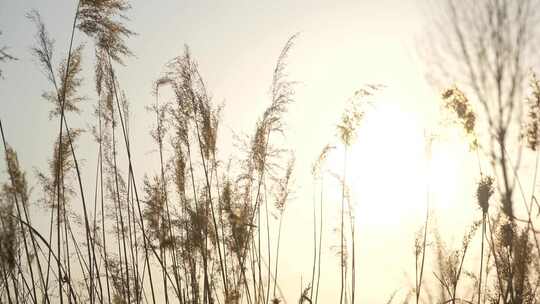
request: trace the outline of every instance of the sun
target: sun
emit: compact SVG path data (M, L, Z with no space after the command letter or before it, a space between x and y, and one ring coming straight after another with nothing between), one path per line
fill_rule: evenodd
M347 161L347 182L351 187L351 191L356 209L356 215L360 223L368 225L391 225L406 222L418 223L425 215L427 204L434 192L439 193L454 189L458 179L456 168L458 168L457 158L447 149L440 149L433 145L433 140L420 114L392 102L381 102L368 112L358 131L357 141L349 149ZM450 202L452 198L443 195L446 199L439 202Z

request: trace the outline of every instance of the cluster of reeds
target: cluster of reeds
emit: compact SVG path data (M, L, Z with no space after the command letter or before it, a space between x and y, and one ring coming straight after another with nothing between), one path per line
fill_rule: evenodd
M356 91L353 96L348 102L348 106L344 111L336 127L337 134L334 143L325 145L312 167L312 174L315 185L319 187L319 217L317 221L316 198L313 204L313 250L313 263L311 281L308 286L309 294L304 289L300 298L318 303L321 269L321 250L323 246L323 225L324 215L323 210L325 177L330 176L338 181L340 189L339 223L335 230L339 233L339 244L336 248L339 259L340 278L339 291L339 303L355 303L357 274L356 269L356 236L355 203L352 197L347 174L348 165L347 161L350 151L350 147L355 144L359 126L360 126L367 111L372 104L372 98L384 86L379 84L369 84ZM326 166L326 161L330 154L338 151L342 150L343 154L341 158L343 162L341 171L336 172Z
M159 173L151 176L139 174L132 160L129 126L129 104L114 72L125 56L132 55L125 41L133 34L123 23L129 5L125 0L80 0L75 11L67 56L56 68L54 46L38 11L29 12L28 17L37 27L36 44L32 49L52 88L42 96L51 103L50 119L59 123L48 171L36 173L43 197L30 199L25 175L20 168L15 151L9 146L2 128L6 162L10 179L2 188L0 218L1 263L0 300L9 303L78 303L170 303L280 303L283 296L278 292L279 247L282 220L289 198L294 167L294 157L272 142L285 131L283 117L294 98L293 82L288 79L285 71L288 54L297 36L290 37L279 55L273 74L269 104L256 124L253 136L244 142L244 152L235 168L225 165L217 156L221 105L214 103L189 49L166 64L162 75L155 81L155 103L148 107L157 121L151 134L159 154ZM93 102L95 120L89 132L96 142L96 178L93 184L83 180L77 154L77 140L84 130L70 128L68 124L80 111L82 102ZM81 95L82 46L73 46L74 35L84 34L94 40L96 101ZM35 201L50 211L49 233L37 231L30 220L29 201ZM276 239L269 227L274 220L280 221L276 245L270 241ZM164 90L172 92L173 99L164 99L160 93ZM94 187L94 197L86 197L84 189ZM2 49L2 60L13 58Z
M538 231L534 226L537 217L531 211L538 207L533 187L530 197L526 195L517 172L514 172L514 179L519 191L527 217L521 219L514 214L515 206L509 206L498 180L484 172L480 164L475 198L470 200L478 206L480 214L464 237L460 247L454 249L448 248L433 225L430 230L434 231L433 241L435 268L433 272L435 284L428 285L419 283L415 286L416 303L538 303L540 297L537 290L540 285L539 249L537 237ZM442 97L445 107L456 115L456 120L470 137L471 148L476 150L479 164L483 160L479 152L482 147L476 136L476 116L464 92L454 87L443 92ZM536 145L538 117L538 108L537 97L539 93L537 79L533 74L530 86L530 96L527 100L529 108L527 120L522 131L524 142L532 151L536 151ZM424 254L430 245L428 230L424 229L416 238L415 251L417 262L421 258L420 281L424 272ZM480 239L478 256L479 270L466 270L465 259L474 259L477 255L471 252L473 239L480 228ZM497 171L497 161L490 161L493 173ZM536 184L536 176L538 161L534 168L533 185ZM499 206L494 202L500 200ZM426 219L426 225L431 222Z

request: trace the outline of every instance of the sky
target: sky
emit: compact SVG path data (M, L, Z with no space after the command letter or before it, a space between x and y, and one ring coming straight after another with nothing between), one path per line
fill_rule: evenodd
M479 211L474 207L475 159L459 132L441 128L439 93L427 82L428 67L419 55L421 37L429 26L422 1L413 0L349 1L184 1L180 0L140 1L131 1L127 24L137 35L129 39L128 45L135 54L118 67L118 79L130 102L134 157L138 172L157 172L158 157L148 132L154 121L144 108L154 102L151 85L159 77L168 61L181 54L185 45L189 45L214 100L225 104L219 137L221 158L226 159L235 154L231 139L234 134L251 134L258 117L268 104L273 67L284 44L291 35L300 33L288 59L287 75L296 82L295 100L286 116L287 127L284 141L296 153L295 198L286 211L281 268L281 286L290 303L296 301L301 281L305 282L312 272L310 259L312 224L311 207L314 188L310 172L311 166L324 146L335 141L336 125L350 98L362 85L375 83L386 85L366 114L358 133L358 141L350 148L347 170L355 199L358 235L357 262L359 303L385 301L396 290L403 296L414 281L413 240L416 232L422 225L427 202L432 206L439 226L452 232L449 242L459 244L462 233ZM59 0L55 1L0 1L0 45L7 45L17 61L1 65L5 78L0 80L0 114L9 142L18 152L23 167L30 173L45 169L58 123L48 119L49 106L40 96L49 86L30 53L35 30L24 14L34 8L40 12L56 47L56 62L65 56L76 1ZM322 303L335 302L338 288L338 260L332 248L338 237L333 231L337 224L338 193L329 190L324 205L328 220L325 226L323 260ZM88 46L83 59L85 90L89 98L81 116L70 118L74 126L85 127L90 123L93 100L93 51ZM91 180L96 152L87 133L79 145L85 179ZM343 158L337 153L329 159L329 168L340 170ZM437 134L428 157L426 153L426 135ZM92 45L81 34L77 33L74 42ZM0 163L0 171L5 172L5 163ZM34 198L38 196L39 190L34 188Z

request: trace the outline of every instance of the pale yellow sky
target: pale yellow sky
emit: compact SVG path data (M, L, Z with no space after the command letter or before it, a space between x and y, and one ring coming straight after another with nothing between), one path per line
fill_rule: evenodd
M251 134L257 119L267 105L273 66L286 39L298 31L300 36L290 54L288 72L290 78L297 81L295 102L286 117L287 127L285 142L296 153L295 198L286 210L280 268L280 284L289 303L294 303L299 293L300 280L306 283L311 275L312 227L311 213L313 186L310 171L311 165L325 144L335 142L335 126L350 96L367 82L387 85L367 112L358 135L358 142L351 148L348 171L357 210L357 303L378 303L385 300L397 289L402 297L414 281L413 239L424 218L429 179L429 197L440 227L454 244L459 244L462 233L479 214L474 202L474 189L478 173L476 159L459 132L440 126L438 93L425 80L426 68L418 57L418 40L428 26L422 8L422 1L274 1L265 3L248 1L139 1L132 1L129 26L138 33L128 44L136 56L126 60L126 67L118 67L119 80L131 103L132 141L137 173L157 171L158 156L150 145L151 140L148 131L155 120L143 108L155 100L151 95L152 82L160 75L165 63L182 52L184 43L189 45L215 102L225 101L220 134L221 156L225 160L235 153L231 141L233 132ZM67 45L68 29L73 13L74 1L61 0L53 2L27 1L0 1L0 44L7 44L20 60L2 66L6 78L0 81L0 114L9 140L19 153L24 168L31 174L35 168L44 169L49 156L56 123L48 121L48 106L39 96L48 86L29 53L34 30L23 14L33 8L38 9L56 42L57 56L64 53ZM339 243L336 232L339 201L337 185L328 175L324 199L325 219L322 279L320 295L321 303L335 303L339 294L339 259L330 247ZM85 78L89 101L80 120L73 118L74 125L85 126L89 123L93 94L92 51L88 48L85 59ZM84 178L91 181L96 157L88 133L78 147L85 162ZM432 146L432 158L428 167L425 155L425 132L438 135ZM342 160L339 148L329 161L332 170L340 170ZM36 186L33 198L40 196ZM79 34L75 42L84 42ZM0 170L6 171L3 161Z

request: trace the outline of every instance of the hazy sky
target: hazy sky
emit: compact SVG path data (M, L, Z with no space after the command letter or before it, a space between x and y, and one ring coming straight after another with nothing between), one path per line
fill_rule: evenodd
M420 228L425 211L427 186L429 180L430 200L445 216L440 218L441 227L447 221L460 233L477 213L473 205L474 176L468 174L475 163L464 142L452 132L433 143L431 164L426 164L423 133L437 133L439 95L425 81L425 69L418 57L419 41L428 26L420 1L381 0L331 1L186 1L179 0L145 1L131 1L128 27L139 34L127 42L135 56L126 60L125 67L118 67L118 79L131 104L132 141L137 172L155 172L158 158L150 143L148 132L154 121L144 107L154 102L151 92L153 81L159 77L165 62L182 53L184 44L188 44L211 93L217 102L225 101L220 141L225 146L220 153L225 160L234 150L231 146L232 133L251 133L257 119L269 101L268 93L274 64L285 41L295 32L301 33L290 54L288 72L291 79L299 81L296 90L296 103L289 108L286 143L296 152L296 197L287 210L281 269L281 284L291 304L296 300L301 278L306 282L311 273L311 227L312 184L309 167L326 143L332 141L336 124L348 98L365 83L381 83L387 86L372 111L367 114L356 144L352 150L348 169L357 202L358 234L358 297L361 304L385 300L397 288L403 294L414 280L413 240L415 231ZM57 121L48 121L49 105L39 96L49 87L29 51L35 30L24 14L33 8L39 10L51 36L55 39L55 63L65 56L76 1L2 0L0 4L0 45L8 45L18 61L2 65L5 79L0 80L0 113L9 141L17 150L24 168L31 174L37 169L45 169L57 127ZM339 259L329 247L336 244L334 213L339 202L330 192L325 202L328 216L323 262L322 303L335 302L337 296ZM90 42L77 32L74 42L87 44L84 60L85 93L89 98L81 118L69 117L72 125L84 127L92 123L90 114L95 98L93 87L93 53ZM79 145L80 155L84 160L84 177L91 181L96 152L87 133ZM342 167L340 157L335 155L330 161L337 170ZM5 165L1 161L0 170L5 171ZM33 199L40 196L36 188Z

